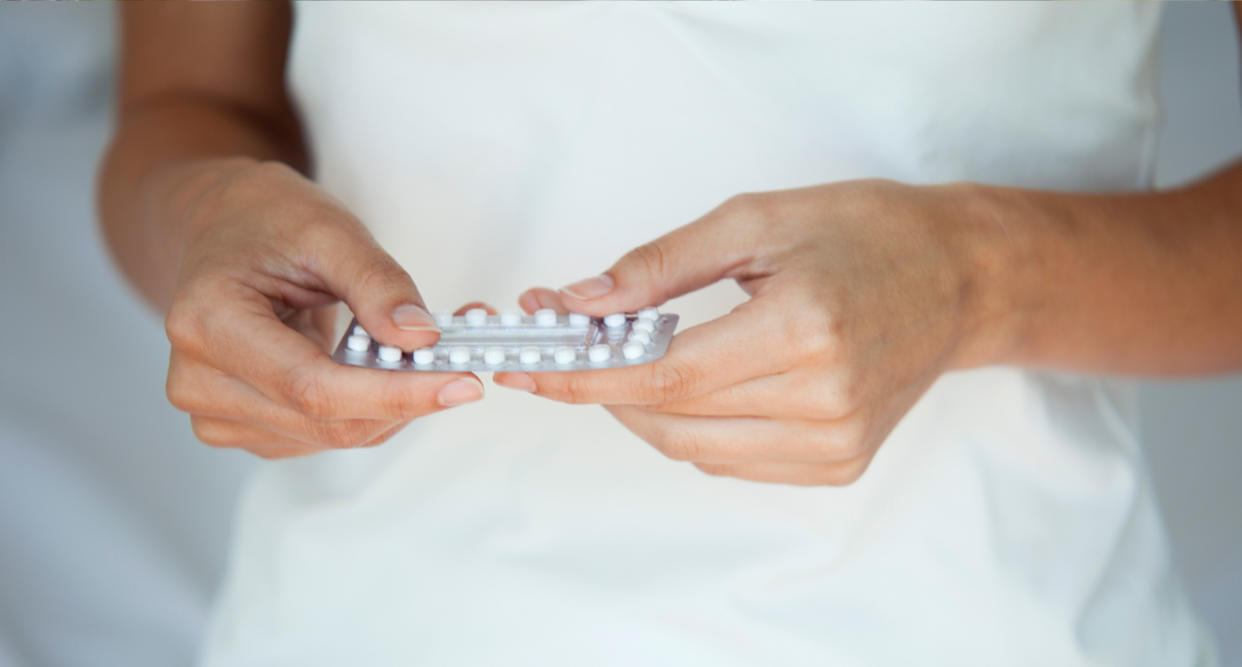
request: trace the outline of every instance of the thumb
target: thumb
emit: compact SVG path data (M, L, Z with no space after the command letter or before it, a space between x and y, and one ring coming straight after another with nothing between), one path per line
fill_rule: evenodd
M439 339L440 331L409 274L364 231L345 235L328 244L320 256L321 277L333 293L343 299L369 334L380 342L407 350L433 345Z
M753 259L755 249L749 238L752 233L749 225L740 224L717 211L629 251L609 269L600 275L578 281L560 289L562 300L570 310L596 316L617 312L631 312L647 306L659 305L670 299L706 286L730 275Z

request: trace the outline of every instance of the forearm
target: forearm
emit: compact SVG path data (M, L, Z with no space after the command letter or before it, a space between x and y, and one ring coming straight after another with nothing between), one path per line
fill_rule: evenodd
M1153 375L1201 374L1242 369L1242 164L1238 164L1186 188L1142 194L1074 194L960 185L972 203L966 207L973 218L968 245L976 279L970 289L976 315L961 366L1001 363L1120 374Z
M257 116L209 99L171 96L152 100L123 110L114 139L101 165L98 191L100 220L109 248L124 273L150 304L162 311L167 308L174 284L186 220L184 210L197 196L231 177L239 168L259 160L276 160L304 169L306 160L299 136Z

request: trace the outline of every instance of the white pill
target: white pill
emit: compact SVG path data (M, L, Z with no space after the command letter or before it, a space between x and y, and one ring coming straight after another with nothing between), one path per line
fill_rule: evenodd
M520 350L519 357L519 362L524 365L531 365L538 364L541 359L541 353L539 349L534 347L527 347Z
M516 326L520 326L522 322L522 312L514 310L505 310L500 315L500 321L502 325L511 327Z
M557 314L555 310L550 308L545 308L536 311L535 316L536 325L542 327L555 327L557 324Z
M619 328L624 326L627 320L627 315L624 313L614 313L604 317L604 322L605 326L611 329Z
M446 327L452 325L453 319L452 313L445 311L438 311L433 314L434 322L441 327Z
M636 329L630 332L627 341L633 343L637 343L645 346L651 342L651 334L646 331Z
M643 344L635 342L627 342L622 348L623 356L627 359L635 359L642 356L645 351L645 347Z
M484 360L487 365L498 365L504 363L506 356L504 348L496 346L497 347L488 347L484 352Z
M555 350L554 358L555 362L560 365L566 365L571 364L577 359L576 351L570 347L561 347Z
M422 366L431 365L435 359L435 353L433 348L427 347L415 350L413 354L413 360L416 365Z
M352 335L369 336L368 332L359 324L355 324L352 330Z
M348 337L346 344L347 350L358 352L363 352L369 349L370 345L370 338L365 335L354 334Z
M607 361L611 356L611 347L606 344L598 344L590 347L588 353L588 357L591 362L597 363Z
M482 308L473 308L466 311L465 316L466 325L473 327L481 327L486 325L488 314L486 310Z
M384 362L395 362L400 360L403 354L401 349L397 347L381 345L378 349L378 358Z
M580 313L570 313L568 316L568 323L574 327L584 327L589 325L591 319L590 316Z
M460 346L451 348L449 355L449 360L451 364L458 365L463 365L469 363L471 359L471 350L467 347Z
M654 321L659 318L659 312L657 308L653 307L647 307L638 311L637 315L638 319Z
M649 333L654 332L655 326L652 320L644 319L637 319L633 324L631 328L634 331L641 331Z

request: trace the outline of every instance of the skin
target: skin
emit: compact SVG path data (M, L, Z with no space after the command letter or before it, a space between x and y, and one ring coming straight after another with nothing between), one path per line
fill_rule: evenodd
M655 305L719 280L734 279L751 298L731 313L677 334L664 360L631 368L569 373L497 373L495 382L561 402L602 404L626 427L665 454L714 475L799 485L848 484L860 477L893 427L936 379L946 372L999 364L1136 375L1187 375L1242 369L1242 166L1241 162L1184 189L1138 194L1068 194L966 184L923 187L871 180L737 196L704 216L626 254L606 272L557 291L534 287L519 300L527 311L547 306L598 315ZM297 171L307 169L300 131L283 89L284 52L289 10L278 2L204 6L130 3L123 8L125 30L120 125L101 174L101 219L117 260L148 300L163 311L173 348L167 392L205 442L278 457L383 442L410 420L455 403L443 394L453 385L469 400L481 396L481 385L469 374L394 373L337 366L326 358L332 304L343 299L378 340L410 349L431 343L439 335L423 312L405 309L405 329L391 319L397 305L423 306L412 280L371 238L362 224ZM772 322L779 322L784 339L771 344Z

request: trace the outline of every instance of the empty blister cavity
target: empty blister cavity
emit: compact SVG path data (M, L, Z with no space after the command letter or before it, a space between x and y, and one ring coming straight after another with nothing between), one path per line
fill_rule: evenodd
M641 364L657 360L666 353L678 321L678 316L645 310L641 313L615 313L605 318L595 318L579 313L559 314L550 308L528 315L510 310L498 315L488 315L485 310L472 308L458 317L437 311L436 317L441 326L440 340L435 344L406 355L394 346L380 346L381 341L359 334L356 320L351 322L333 354L333 359L344 364L389 370L451 372L474 371L528 371L535 372L593 370Z

